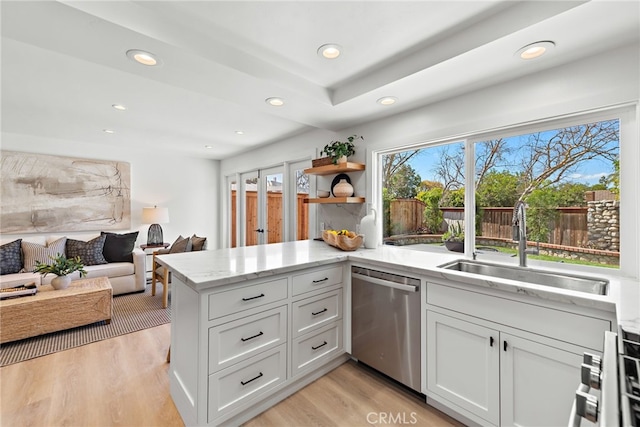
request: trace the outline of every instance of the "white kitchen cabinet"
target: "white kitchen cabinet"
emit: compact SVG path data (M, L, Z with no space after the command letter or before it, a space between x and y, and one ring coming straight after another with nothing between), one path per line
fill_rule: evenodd
M499 408L499 345L498 340L499 332L491 329L428 310L427 315L427 389L494 425L499 425Z
M172 357L169 371L171 395L186 425L201 425L240 424L335 368L349 358L344 350L343 303L343 264L334 265L327 267L318 267L206 289L199 292L188 286L175 275L172 294L172 307L176 314L172 321Z
M540 337L545 343L536 342L532 333L525 338L502 331L501 325L487 323L483 325L475 324L478 320L456 313L451 316L427 310L427 390L454 405L462 413L482 424L508 426L557 426L565 424L580 375L581 353L561 349L567 345L561 342Z

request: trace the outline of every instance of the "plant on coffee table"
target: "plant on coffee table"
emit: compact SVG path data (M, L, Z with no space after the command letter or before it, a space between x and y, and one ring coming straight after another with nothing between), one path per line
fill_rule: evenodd
M66 276L78 270L80 277L85 277L88 273L84 270L84 266L79 256L68 258L64 255L59 253L54 257L52 256L48 257L53 261L50 265L36 260L34 271L34 273L40 273L44 277L48 274L55 274L57 277L52 280L52 286L56 289L63 289L69 286L70 278Z

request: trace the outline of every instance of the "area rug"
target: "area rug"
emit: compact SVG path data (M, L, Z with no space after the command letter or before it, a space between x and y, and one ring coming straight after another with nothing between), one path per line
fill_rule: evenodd
M0 345L0 366L5 366L98 341L165 324L170 322L170 305L167 309L162 308L162 291L151 297L150 285L143 293L126 294L113 297L113 316L110 325L103 321L89 325L8 343Z

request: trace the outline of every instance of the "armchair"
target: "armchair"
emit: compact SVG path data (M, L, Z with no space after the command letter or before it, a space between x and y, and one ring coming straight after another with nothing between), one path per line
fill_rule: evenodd
M192 237L185 237L179 236L173 244L169 248L156 251L153 252L152 271L152 296L155 296L156 292L156 282L160 282L163 287L163 308L168 308L168 286L171 280L170 273L167 267L162 266L156 262L156 257L159 255L205 250L206 248L206 237L199 237L194 234Z

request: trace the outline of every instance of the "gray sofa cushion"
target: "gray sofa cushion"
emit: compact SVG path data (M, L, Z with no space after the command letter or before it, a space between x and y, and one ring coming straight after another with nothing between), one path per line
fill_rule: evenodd
M103 251L104 257L108 263L117 262L133 262L133 257L132 253L138 236L138 231L125 234L119 234L107 232L101 232L101 234L106 236Z
M169 249L169 253L173 253L190 252L192 244L191 238L187 237L185 238L180 235L172 245Z
M101 235L87 242L78 240L70 239L67 240L66 249L66 254L67 258L73 258L79 256L83 265L88 266L102 264L107 264L107 260L104 258L103 251L106 238L106 235Z
M21 243L22 239L18 239L14 241L0 246L0 273L1 275L17 273L22 270L22 258Z

